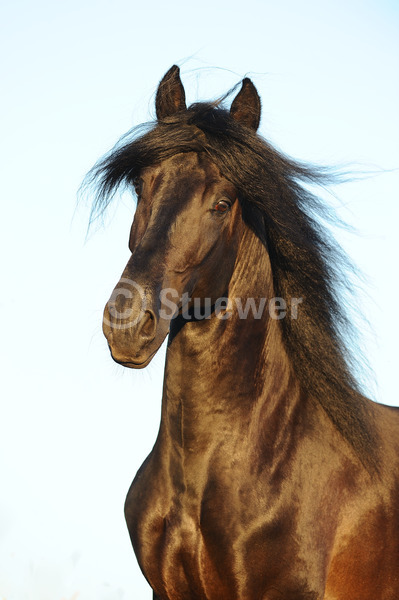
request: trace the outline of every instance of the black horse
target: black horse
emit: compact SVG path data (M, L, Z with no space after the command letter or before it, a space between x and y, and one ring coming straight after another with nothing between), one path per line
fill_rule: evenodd
M323 208L305 184L323 182L326 174L287 159L256 134L260 118L260 101L254 85L246 77L228 112L218 103L198 103L187 108L178 68L174 65L161 80L156 97L157 122L143 134L117 148L93 170L100 187L97 208L105 207L112 191L123 183L136 188L138 203L129 242L132 255L104 313L104 330L114 361L132 368L145 368L169 332L160 429L153 450L137 473L126 499L125 512L132 543L143 572L159 600L397 600L399 596L399 411L376 404L363 396L354 376L344 337L349 324L338 295L344 258L317 218Z

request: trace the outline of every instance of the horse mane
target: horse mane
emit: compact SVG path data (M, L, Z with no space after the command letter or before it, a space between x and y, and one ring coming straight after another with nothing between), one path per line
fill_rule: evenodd
M294 369L303 389L319 402L337 429L353 448L368 470L379 469L376 454L378 442L368 401L362 394L355 375L355 363L351 350L351 337L347 334L354 329L347 315L344 297L348 286L349 262L322 220L331 220L331 212L309 189L309 184L325 185L332 182L331 171L302 164L286 157L255 132L233 120L229 112L216 103L196 103L187 109L154 124L134 130L125 136L111 153L94 166L88 177L88 182L97 184L97 194L92 213L94 217L105 209L116 189L124 185L129 187L144 167L153 165L180 152L203 152L218 166L222 174L236 186L245 221L267 246L271 262L276 296L284 298L288 305L292 297L303 298L297 319L285 318L280 321L285 345Z

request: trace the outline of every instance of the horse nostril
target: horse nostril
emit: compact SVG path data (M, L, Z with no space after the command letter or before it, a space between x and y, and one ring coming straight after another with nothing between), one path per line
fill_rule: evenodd
M155 336L156 324L155 317L154 313L150 310L146 310L142 319L142 322L140 330L140 334L144 337L153 339Z

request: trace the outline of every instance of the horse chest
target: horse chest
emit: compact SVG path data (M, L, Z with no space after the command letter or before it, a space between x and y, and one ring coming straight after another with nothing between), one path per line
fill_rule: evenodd
M144 552L149 555L157 554L158 562L169 554L179 553L179 546L183 547L190 555L194 555L201 542L201 529L200 522L203 516L202 511L203 496L192 489L188 490L181 480L176 481L167 470L160 468L150 456L140 469L129 491L126 501L125 510L127 522L130 534L137 543L139 550L144 547Z
M209 481L198 495L187 489L175 489L170 479L149 461L136 477L128 496L126 506L127 523L139 564L151 585L160 597L175 600L195 599L214 600L241 598L270 598L259 594L259 590L266 590L270 583L280 579L281 563L289 564L295 581L296 560L294 555L286 553L292 545L287 543L287 534L282 523L248 513L248 507L237 492L240 483L234 480L229 488L219 482ZM295 595L286 594L286 598L302 599L299 586Z
M158 486L155 480L150 482L142 474L134 483L130 489L126 504L126 517L129 531L140 566L151 585L162 597L174 599L187 598L216 598L216 589L219 597L224 588L218 584L219 577L214 560L209 556L200 524L200 504L190 501L184 496L176 495L164 481Z

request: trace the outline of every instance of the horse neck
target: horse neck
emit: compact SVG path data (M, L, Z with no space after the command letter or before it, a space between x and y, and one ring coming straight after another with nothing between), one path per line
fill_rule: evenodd
M177 444L198 447L201 439L206 447L211 438L222 433L251 435L251 430L255 428L258 433L272 422L278 436L288 427L299 400L299 389L283 344L280 321L270 318L268 303L274 296L272 272L269 258L266 248L250 229L245 227L229 289L229 297L232 301L233 309L231 318L222 321L214 315L209 319L186 323L174 337L167 350L161 427ZM248 298L252 298L257 308L263 297L267 299L261 318L255 318L251 311L246 318L240 318L236 305L241 301L243 307Z

